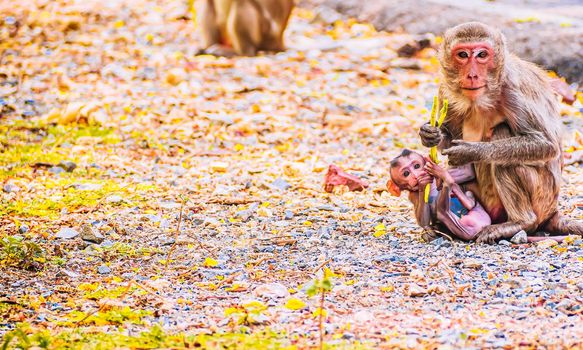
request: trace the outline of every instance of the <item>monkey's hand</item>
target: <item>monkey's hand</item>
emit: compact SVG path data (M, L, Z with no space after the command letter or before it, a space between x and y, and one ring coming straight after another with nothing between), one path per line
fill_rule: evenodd
M428 147L433 147L438 145L442 141L443 137L441 130L437 127L432 126L428 122L420 127L419 135L423 146Z
M483 152L480 151L479 143L473 142L468 142L461 140L452 140L452 146L442 151L442 154L448 156L448 161L449 165L454 166L459 166L475 162L481 161Z

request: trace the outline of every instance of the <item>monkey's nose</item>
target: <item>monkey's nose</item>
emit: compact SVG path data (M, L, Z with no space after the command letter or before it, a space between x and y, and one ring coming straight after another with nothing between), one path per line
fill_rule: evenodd
M469 73L467 76L467 77L470 81L475 80L479 79L478 78L478 75L475 73Z

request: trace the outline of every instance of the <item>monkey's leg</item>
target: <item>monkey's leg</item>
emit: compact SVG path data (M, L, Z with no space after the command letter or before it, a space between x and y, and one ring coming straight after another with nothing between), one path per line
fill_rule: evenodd
M262 30L261 25L263 16L260 10L252 0L239 0L233 4L231 11L227 20L227 31L229 38L232 38L234 51L239 55L252 56L256 55L258 47L262 40Z
M200 1L197 10L197 21L200 27L202 35L202 45L205 50L214 45L220 44L221 40L219 27L218 27L216 11L212 0L203 0L205 1Z
M544 227L544 231L551 233L551 235L583 235L583 222L572 219L562 216L557 211L549 221Z
M481 230L476 241L483 243L493 243L502 238L510 238L519 231L523 230L529 233L536 229L540 222L540 217L546 217L553 206L556 207L556 199L550 198L545 198L544 194L554 192L550 189L542 193L541 188L548 186L554 186L553 182L534 168L526 166L496 166L494 169L494 184L506 211L508 215L508 221L504 223L487 226ZM535 212L534 203L538 206ZM540 180L549 180L548 183Z
M437 217L439 221L447 227L451 233L455 235L455 236L464 240L470 240L474 238L477 232L476 230L472 230L461 222L459 218L451 211L451 194L452 190L450 185L444 181L443 187L438 196L436 204Z

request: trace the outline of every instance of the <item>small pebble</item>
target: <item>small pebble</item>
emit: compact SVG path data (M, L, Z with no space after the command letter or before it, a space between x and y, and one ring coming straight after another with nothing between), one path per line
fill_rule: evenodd
M98 268L98 273L101 274L107 274L111 273L111 269L108 266L104 265L100 265Z
M63 169L68 172L72 172L77 166L76 163L75 163L71 161L61 161L57 166Z
M292 187L291 186L287 181L281 178L277 178L271 185L275 188L276 188L283 191L287 190Z
M55 238L69 239L73 238L79 235L79 232L71 228L62 228L56 233Z
M510 241L515 244L524 244L528 242L527 238L527 234L524 230L520 230L522 231L517 232L511 239Z
M20 188L14 184L8 183L3 186L3 191L7 193L16 193L20 191Z
M52 173L57 174L64 173L65 171L64 169L58 166L54 166L48 169L48 171Z

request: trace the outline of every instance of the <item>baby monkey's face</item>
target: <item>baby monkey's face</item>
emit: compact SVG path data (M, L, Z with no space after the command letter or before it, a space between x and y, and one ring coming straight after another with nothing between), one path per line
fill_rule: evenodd
M393 182L403 189L410 191L419 191L418 179L420 176L427 175L427 173L424 168L426 161L420 154L413 152L406 156L401 156L395 166L391 168L390 172Z

